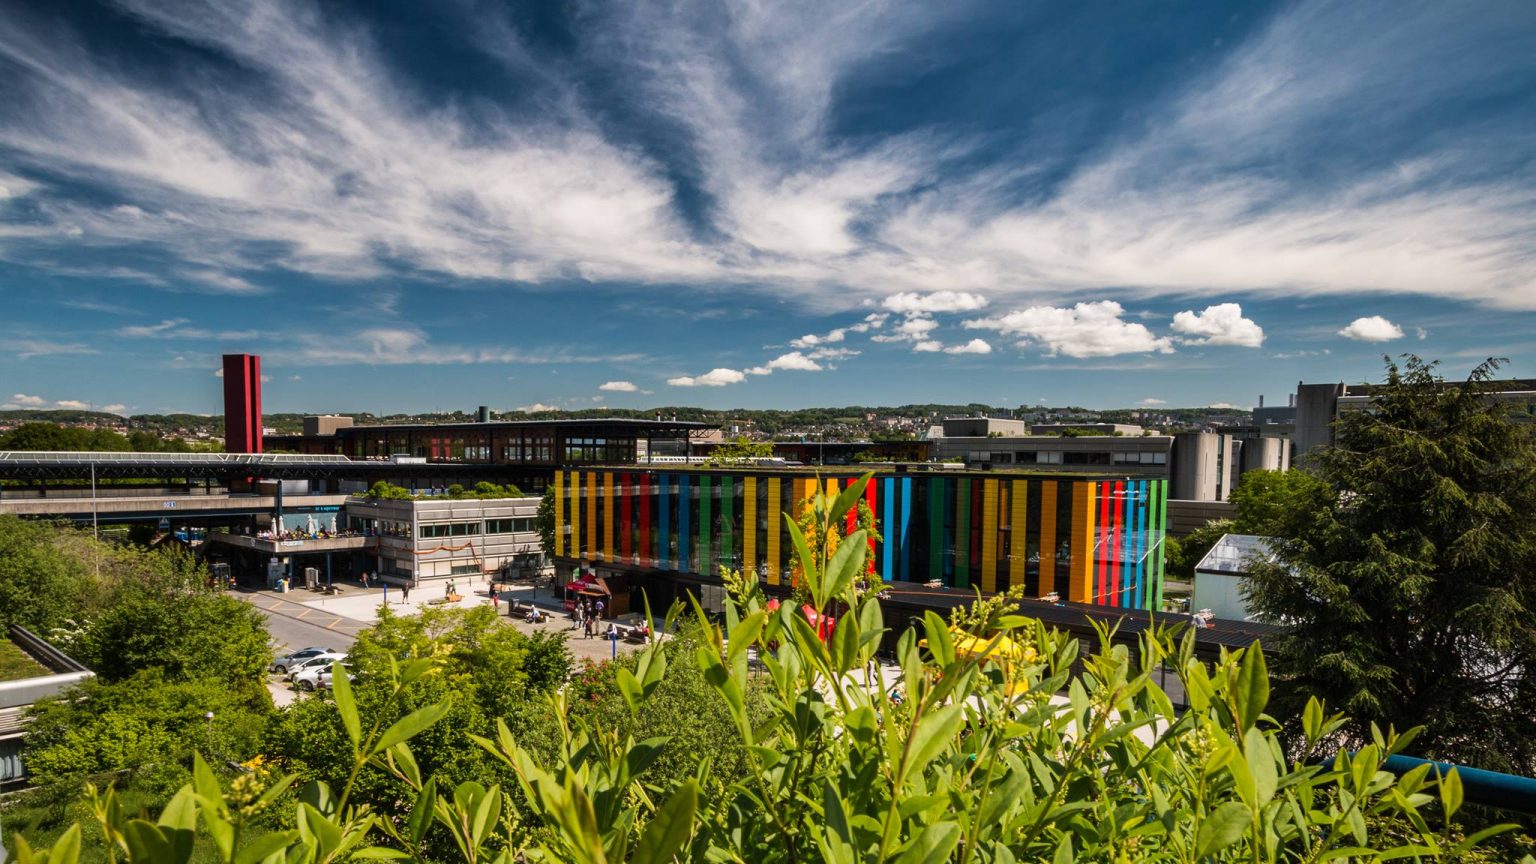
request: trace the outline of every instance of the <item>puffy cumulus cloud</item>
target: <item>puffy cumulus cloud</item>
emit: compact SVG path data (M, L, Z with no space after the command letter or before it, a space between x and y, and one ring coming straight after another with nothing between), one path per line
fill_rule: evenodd
M810 334L791 340L791 346L798 348L809 348L824 344L837 343L844 341L848 328L836 328L823 335Z
M514 408L512 411L531 414L556 411L560 410L557 406L544 404L536 401L535 403Z
M767 365L770 370L821 371L824 367L801 352L795 351L780 356L770 361Z
M916 342L913 346L913 351L920 353L936 353L942 351L944 347L940 341L924 339Z
M1261 347L1265 338L1263 329L1254 321L1243 316L1241 305L1236 303L1223 303L1206 307L1202 312L1186 311L1178 312L1173 318L1171 328L1175 333L1182 334L1188 344L1207 345L1227 345L1249 347Z
M1233 410L1238 409L1238 406L1232 403L1222 402L1215 402L1205 407L1221 410Z
M114 403L102 406L99 410L108 413L123 415L128 410L128 406L120 403Z
M863 333L878 329L883 326L886 321L889 317L889 313L883 313L877 312L866 315L864 319L858 323L845 328L850 332Z
M55 403L57 408L72 410L88 410L90 406L88 402L77 400L60 400Z
M10 401L17 405L28 407L39 407L47 404L47 400L38 396L21 393L17 393L12 396Z
M944 353L955 354L964 354L983 355L992 353L993 347L986 341L979 338L973 338L969 342L944 348Z
M1137 403L1138 405L1151 407L1166 404L1166 400L1150 397L1141 400Z
M1063 355L1075 358L1104 357L1135 353L1172 353L1174 349L1171 338L1155 336L1145 325L1122 320L1124 309L1119 303L1111 301L1077 303L1072 307L1035 306L987 318L966 320L963 325L968 328L995 330L1006 336L1018 337L1020 347L1041 344L1049 355Z
M609 381L600 385L598 389L603 391L616 392L637 392L639 388L634 383L627 381Z
M1404 334L1402 328L1380 315L1357 318L1341 330L1337 331L1339 335L1352 340L1370 342L1385 342L1402 338Z
M716 368L700 376L681 376L667 379L667 384L676 387L720 387L745 381L746 376L743 372L727 368Z
M984 308L987 304L986 298L978 294L967 292L943 290L925 294L914 292L904 292L888 296L883 301L882 306L891 312L904 313L944 313L974 311Z

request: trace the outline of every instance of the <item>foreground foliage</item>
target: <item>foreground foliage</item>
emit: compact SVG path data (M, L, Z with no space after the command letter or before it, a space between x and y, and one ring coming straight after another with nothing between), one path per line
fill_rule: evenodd
M1134 652L1108 639L1074 677L1078 641L1020 617L999 602L966 619L974 631L961 634L933 613L898 638L899 682L894 689L872 679L874 654L885 631L878 603L854 590L868 548L856 531L829 558L812 555L798 529L791 528L814 607L851 606L825 643L801 614L752 592L728 606L725 629L707 628L694 656L745 753L745 772L726 779L701 762L692 775L653 782L663 738L638 740L614 726L587 723L568 709L566 688L549 697L559 727L555 758L540 753L505 722L473 743L503 766L513 788L470 778L450 787L423 769L413 749L450 710L446 702L401 711L365 707L341 675L334 694L346 774L333 784L310 783L295 797L287 827L268 833L252 827L253 814L275 805L292 783L242 776L226 787L199 759L193 778L155 822L125 814L110 792L95 795L99 829L121 857L136 862L189 860L201 825L220 861L333 861L349 858L486 861L665 862L1213 861L1454 860L1500 828L1462 839L1448 823L1462 804L1459 779L1432 777L1427 766L1399 778L1380 770L1385 757L1406 748L1414 733L1377 732L1355 753L1336 752L1330 742L1345 721L1309 700L1299 720L1303 753L1288 758L1268 714L1269 681L1260 649L1230 653L1211 668L1192 657L1193 640L1149 633ZM670 666L666 651L653 645L615 675L614 683L634 717L661 694ZM444 673L441 657L388 662L388 709L421 682ZM401 808L390 813L355 799L356 782L366 769L387 774L402 785ZM21 863L74 864L85 828L76 825L45 853L19 846ZM958 643L1005 636L1036 661L1000 666ZM1189 710L1178 712L1152 676L1165 660L1173 666L1189 694ZM747 699L749 652L762 657L767 716L753 717ZM833 523L845 515L856 494L819 507Z

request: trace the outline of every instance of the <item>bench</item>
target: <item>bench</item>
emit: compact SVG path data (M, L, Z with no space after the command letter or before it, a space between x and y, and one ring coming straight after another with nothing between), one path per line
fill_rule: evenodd
M615 629L620 639L626 642L637 644L644 644L647 640L645 631L643 627L638 625L634 626L622 624L615 624Z

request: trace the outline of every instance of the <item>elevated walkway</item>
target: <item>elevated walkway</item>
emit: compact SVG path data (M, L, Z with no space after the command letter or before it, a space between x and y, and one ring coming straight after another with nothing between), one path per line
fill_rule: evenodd
M0 514L11 514L28 518L65 518L77 521L90 521L94 515L101 522L140 521L147 519L201 517L246 516L273 512L278 505L275 496L248 494L223 494L219 495L169 495L153 498L138 495L129 497L6 498L0 495ZM340 508L350 497L344 494L284 495L282 505L285 512L300 513L317 507Z

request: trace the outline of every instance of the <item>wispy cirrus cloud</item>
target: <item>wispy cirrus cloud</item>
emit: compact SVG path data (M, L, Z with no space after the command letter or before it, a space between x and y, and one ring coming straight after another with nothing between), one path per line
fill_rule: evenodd
M1517 99L1532 70L1530 52L1479 50L1536 36L1531 16L1505 10L1302 2L1289 6L1215 58L1150 94L1127 124L1071 160L1037 153L1028 141L998 156L993 132L918 123L860 135L841 122L839 96L891 69L979 6L883 0L830 10L816 3L718 5L704 0L593 0L572 21L573 56L549 63L507 21L478 13L466 41L532 91L538 110L522 111L489 98L425 92L358 19L295 0L266 4L123 1L146 30L220 58L219 74L166 77L98 56L51 22L19 10L0 12L0 58L13 73L0 115L0 200L28 203L25 220L0 214L0 257L50 270L81 249L103 255L150 248L174 263L152 276L166 288L243 295L272 290L283 270L357 282L407 270L443 280L486 281L515 288L577 280L761 291L816 310L846 310L889 297L920 299L882 307L911 321L933 314L977 311L982 297L1010 309L1061 308L1112 285L1115 297L1420 294L1517 309L1536 309L1536 185L1517 157L1532 141L1518 110L1463 125L1438 110L1481 92ZM661 147L592 106L595 89L654 118ZM833 331L803 335L792 348L834 344ZM1257 338L1251 331L1182 334L1204 340ZM91 187L99 195L73 195L56 177ZM907 332L911 346L939 341Z

